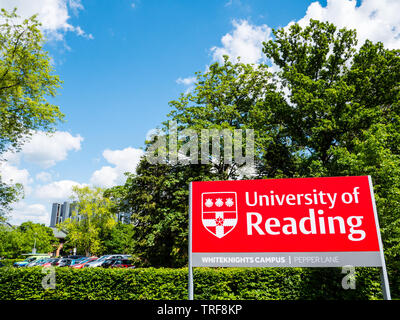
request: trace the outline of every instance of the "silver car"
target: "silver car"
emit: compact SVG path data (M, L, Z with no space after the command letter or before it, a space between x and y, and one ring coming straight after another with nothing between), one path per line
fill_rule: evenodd
M105 261L112 258L119 258L117 259L130 258L131 256L132 255L120 254L114 254L112 255L106 255L102 256L98 259L94 261L88 263L83 267L100 267L104 261Z

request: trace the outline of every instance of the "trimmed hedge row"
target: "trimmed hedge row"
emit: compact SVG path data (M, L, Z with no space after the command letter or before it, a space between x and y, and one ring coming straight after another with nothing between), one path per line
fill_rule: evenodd
M187 268L179 269L152 268L120 269L85 268L80 270L69 268L55 268L55 289L43 289L42 280L46 275L39 266L31 268L0 268L0 299L5 300L109 300L170 299L174 300L187 299L187 282L188 272ZM266 299L287 300L310 299L362 299L382 299L378 269L372 268L356 268L356 290L344 290L341 285L344 275L339 268L313 269L289 268L194 268L194 283L195 299L221 300L226 299Z

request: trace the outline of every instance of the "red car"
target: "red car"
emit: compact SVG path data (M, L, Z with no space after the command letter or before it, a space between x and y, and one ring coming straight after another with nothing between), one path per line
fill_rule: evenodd
M48 267L56 265L56 263L61 259L57 258L51 258L47 260L46 259L45 263L41 264L42 267Z
M70 266L73 268L80 269L84 267L87 263L94 261L98 259L97 257L93 257L86 259L82 261L83 262Z

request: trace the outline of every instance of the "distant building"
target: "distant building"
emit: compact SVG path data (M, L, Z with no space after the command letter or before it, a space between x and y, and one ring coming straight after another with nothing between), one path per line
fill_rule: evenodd
M63 204L59 203L53 203L52 207L52 211L50 223L50 227L54 227L58 224L63 222L67 219L71 217L73 212L76 205L75 203L71 203L66 201Z
M53 203L52 208L52 212L50 222L50 227L56 227L56 225L63 222L67 219L72 217L73 212L75 211L76 203L72 202L73 203L65 201L64 203ZM125 224L129 224L131 221L131 215L130 213L118 212L117 215L116 219L117 221ZM80 219L79 213L76 217L78 219Z

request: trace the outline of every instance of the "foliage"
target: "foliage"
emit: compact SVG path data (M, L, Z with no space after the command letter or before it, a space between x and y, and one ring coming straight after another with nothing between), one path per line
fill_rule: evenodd
M4 183L1 180L1 175L0 177L0 221L5 220L8 218L7 214L11 209L10 205L20 199L23 195L23 187L21 184L17 183L13 185Z
M227 162L223 155L226 142L222 134L222 130L229 132L233 138L236 130L241 129L242 141L233 139L233 148L240 148L239 157L243 156L243 152L246 148L245 129L252 129L260 134L256 127L252 125L250 119L254 117L254 110L260 107L260 102L264 105L268 104L279 103L280 97L276 90L276 86L268 67L264 65L254 67L250 64L238 63L233 63L228 60L228 56L224 56L223 64L213 63L205 73L197 72L197 80L193 91L183 95L169 103L173 109L168 116L170 120L177 122L178 131L192 130L200 136L204 134L203 130L213 130L220 133L220 149L219 154L209 158L212 166L212 171L216 173L220 180L236 179L239 175L243 176L242 170L244 165L233 151L232 156L232 161ZM209 139L207 149L212 149L214 141ZM271 131L263 133L264 136ZM201 151L199 151L199 160L201 155ZM268 122L266 117L263 122Z
M41 283L44 276L40 267L32 268L0 268L0 296L5 300L120 300L168 299L176 300L187 299L187 281L188 273L187 268L183 269L148 268L144 269L114 269L92 268L77 269L69 268L55 268L55 289L43 289ZM356 290L344 290L341 286L342 276L340 268L320 269L280 268L194 268L194 299L199 300L249 299L270 300L305 300L309 299L322 300L340 300L344 299L357 300L382 299L379 281L379 271L375 268L356 268Z
M36 130L53 131L56 123L64 117L57 106L47 102L48 97L54 97L60 84L59 76L53 75L53 70L48 53L43 48L43 36L39 28L39 23L36 16L23 20L16 14L16 9L10 13L1 8L0 17L0 141L0 162L5 151L13 152L19 149L23 143L27 141ZM8 185L3 182L0 175L0 215L10 210L9 204L17 200L21 195L21 185Z
M28 221L23 223L17 227L10 227L6 225L0 225L0 256L11 258L16 258L21 256L21 254L30 253L36 244L36 249L38 253L48 253L53 251L55 245L59 242L54 236L52 229L41 224Z
M135 238L135 226L131 224L125 224L119 222L113 227L103 241L103 254L114 253L129 254L134 252Z
M20 19L17 15L15 10L9 13L2 8L0 17L3 22L0 26L0 121L0 154L10 147L18 148L34 130L43 130L47 131L53 129L54 124L63 117L58 107L47 102L46 98L55 95L60 83L59 77L52 74L53 70L48 53L43 50L43 36L39 28L40 24L35 16L18 23Z
M400 148L400 50L386 50L382 43L373 43L367 40L357 51L355 31L343 29L338 30L334 25L311 20L309 26L302 28L296 24L285 30L274 31L275 39L264 44L264 52L280 69L277 74L287 91L287 103L280 119L285 125L285 133L289 138L289 144L297 164L293 176L325 176L370 175L373 181L383 242L391 279L395 283L399 282L398 272L400 252L400 213L398 207L400 196Z
M188 216L188 185L190 181L201 180L209 180L213 178L207 165L171 166L167 164L153 165L143 159L137 167L136 174L129 174L125 186L125 196L119 204L119 211L124 212L130 212L132 222L134 226L134 233L132 253L141 259L141 264L147 266L183 266L187 261L187 254L188 232L187 226ZM112 194L113 188L108 193ZM116 192L120 192L119 188Z
M88 256L91 254L95 255L101 253L102 240L109 231L116 225L115 216L112 211L114 204L109 198L103 196L103 190L100 188L81 187L75 186L73 189L73 195L72 216L57 226L60 230L65 230L67 233L67 241L81 250Z

